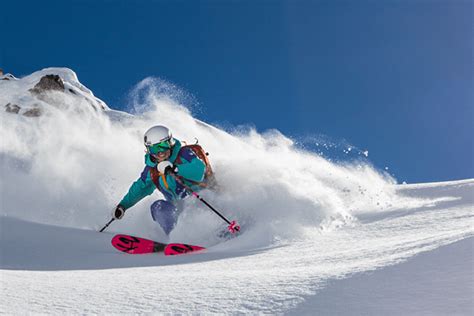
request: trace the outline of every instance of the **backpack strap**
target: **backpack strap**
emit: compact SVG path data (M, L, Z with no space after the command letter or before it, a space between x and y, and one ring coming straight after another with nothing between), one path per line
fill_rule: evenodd
M160 173L155 166L154 168L150 168L150 175L153 182L158 189L159 189L160 186L159 179L161 177L166 188L167 189L169 189L169 186L166 180L166 179L165 175Z

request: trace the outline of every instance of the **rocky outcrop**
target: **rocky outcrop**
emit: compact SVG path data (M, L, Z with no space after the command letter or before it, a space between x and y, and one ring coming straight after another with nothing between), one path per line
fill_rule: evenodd
M72 70L65 68L47 68L19 79L8 73L0 72L0 112L19 115L25 117L40 117L49 112L50 107L62 110L70 110L81 112L84 106L92 108L96 112L109 110L104 102L94 96L92 92L78 81L76 74Z
M27 117L37 117L41 116L42 112L40 108L33 108L24 112L23 115Z
M5 105L5 110L6 112L18 114L21 108L21 107L15 104L13 104L9 103Z
M59 75L55 75L51 74L50 75L46 75L41 78L40 80L30 91L35 94L40 94L45 91L55 90L56 91L62 91L62 93L65 89L63 81Z
M43 112L40 107L37 107L37 104L35 107L28 109L24 110L23 114L22 112L21 114L24 116L29 117L37 117L41 116ZM9 113L16 114L20 114L20 111L22 108L18 105L10 103L9 103L5 105L5 111Z

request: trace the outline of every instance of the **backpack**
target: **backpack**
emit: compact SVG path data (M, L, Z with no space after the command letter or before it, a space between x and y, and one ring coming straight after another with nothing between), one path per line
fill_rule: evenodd
M205 163L206 170L205 171L205 178L206 180L210 180L213 176L214 174L208 158L209 153L205 152L203 148L198 144L197 143L195 144L182 146L180 150L180 151L186 148L191 149L196 155L199 159Z
M185 145L180 148L180 153L184 148L191 149L200 160L204 162L205 166L205 174L203 182L197 182L186 179L186 180L200 186L204 188L207 187L215 187L215 180L213 171L209 160L207 156L209 155L201 146L196 143L191 145ZM150 174L153 182L159 189L159 177L162 176L165 185L168 189L168 186L166 182L166 178L161 174L160 174L156 168L150 168ZM177 162L180 163L179 152Z

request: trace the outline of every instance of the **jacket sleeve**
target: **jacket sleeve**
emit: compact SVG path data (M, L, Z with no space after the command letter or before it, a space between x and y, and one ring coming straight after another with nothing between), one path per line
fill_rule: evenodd
M205 172L205 167L206 169L205 163L200 160L190 149L189 152L183 153L183 157L184 159L182 164L178 165L178 175L186 179L197 182L200 182L204 180Z
M141 177L133 183L129 189L128 193L124 196L120 203L125 209L127 209L133 206L145 197L152 194L156 188L149 176L147 168L143 172Z

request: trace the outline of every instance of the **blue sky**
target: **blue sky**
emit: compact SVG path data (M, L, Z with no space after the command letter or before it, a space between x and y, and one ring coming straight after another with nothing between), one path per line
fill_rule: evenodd
M127 91L146 76L156 76L173 83L193 95L203 109L197 116L208 123L254 124L260 132L274 127L287 135L298 138L323 134L336 139L344 139L361 149L369 149L369 159L380 168L388 167L398 180L411 183L460 179L474 177L473 123L474 119L473 38L473 2L460 0L432 1L423 0L377 1L86 1L26 1L2 1L0 7L5 23L0 32L0 67L19 76L50 66L70 67L76 72L80 80L113 108L124 109L127 105Z

